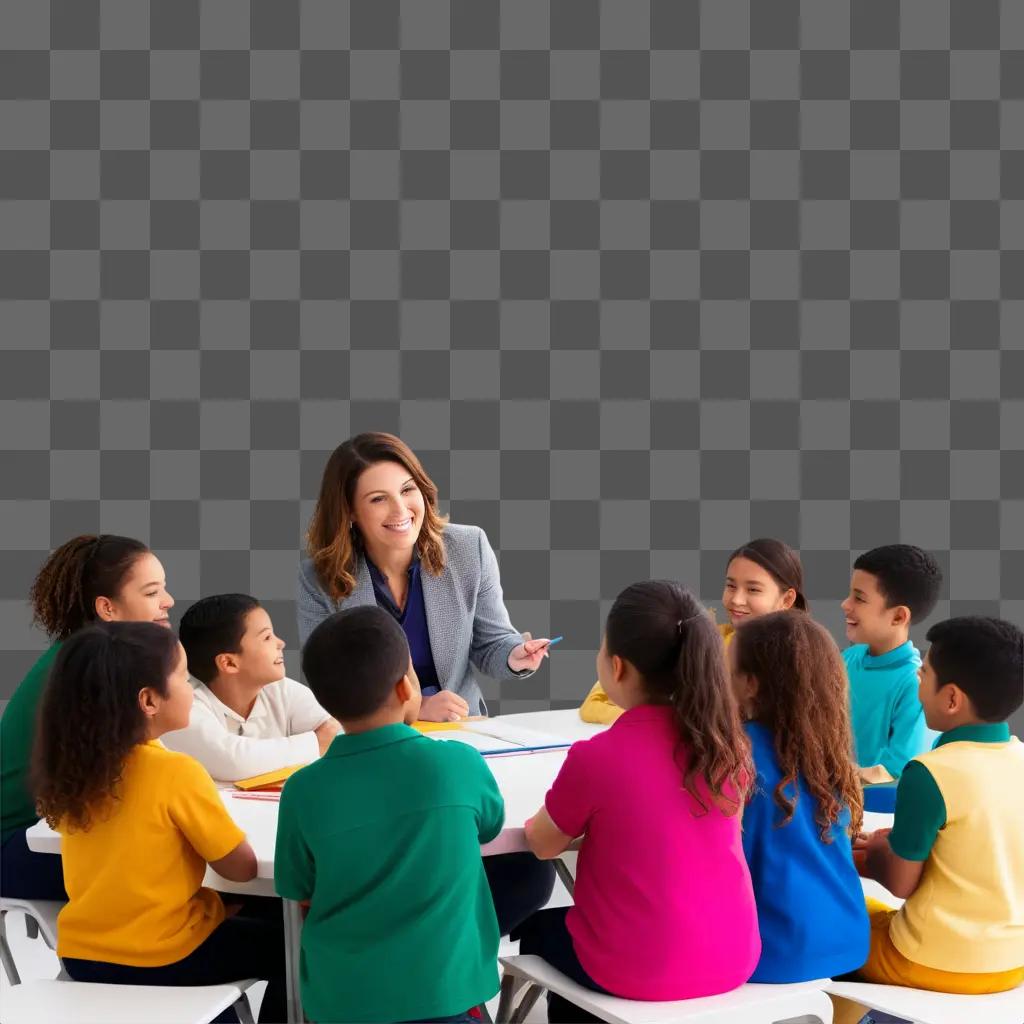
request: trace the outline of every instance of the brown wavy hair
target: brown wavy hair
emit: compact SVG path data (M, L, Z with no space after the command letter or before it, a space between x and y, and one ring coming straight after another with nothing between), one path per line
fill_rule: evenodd
M88 623L96 621L95 602L98 597L114 598L119 594L136 561L151 550L140 541L117 535L78 535L55 549L49 556L38 573L30 589L30 602L33 614L32 622L39 625L52 640L62 641Z
M738 812L755 777L748 741L726 669L723 639L708 613L691 593L674 581L644 581L627 587L615 600L606 622L606 647L608 654L628 660L640 674L651 703L671 705L681 743L689 750L683 785L705 814L709 808L696 783L703 780L717 809L730 816Z
M440 575L446 565L442 532L448 518L438 512L438 490L415 454L399 437L386 433L362 433L351 438L336 448L329 458L323 473L319 495L307 534L307 550L324 591L335 601L348 597L355 588L358 559L363 550L362 542L352 520L352 510L357 482L361 474L375 463L389 461L401 464L413 479L424 497L424 518L416 544L423 568L434 576Z
M738 556L754 562L766 571L784 591L792 589L797 593L793 607L802 611L809 611L809 604L804 594L804 582L802 564L799 554L782 541L772 538L759 538L750 541L733 552L726 561L726 567Z
M32 756L31 780L39 814L54 828L87 830L97 814L102 813L117 796L125 760L133 748L147 739L147 722L137 700L140 689L150 687L167 697L168 680L181 654L174 632L155 623L113 622L88 626L74 634L60 647L41 701Z
M829 833L845 808L850 808L850 835L860 830L863 816L863 796L856 771L853 750L847 678L841 654L829 631L805 614L786 610L758 617L738 627L733 641L736 669L758 682L750 716L771 730L782 777L772 796L782 814L778 828L792 820L796 804L797 779L801 775L816 803L816 816L822 842L831 842Z

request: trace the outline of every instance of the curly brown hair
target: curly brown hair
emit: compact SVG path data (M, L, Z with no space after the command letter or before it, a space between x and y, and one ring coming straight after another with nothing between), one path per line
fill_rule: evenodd
M645 581L629 586L615 599L606 623L606 647L608 654L628 660L640 674L651 702L671 705L680 739L688 753L683 786L706 814L709 808L696 782L702 781L719 811L731 816L741 808L754 778L750 747L728 677L722 638L705 608L686 590L674 581Z
M72 635L59 649L41 703L33 748L31 780L39 814L54 828L87 831L95 815L102 812L117 796L125 759L133 748L147 739L147 722L137 699L141 688L150 687L167 697L168 679L182 654L173 631L154 623L114 622L88 626Z
M140 541L117 535L101 534L76 536L55 549L43 564L29 591L34 623L38 623L52 640L62 641L88 623L96 621L95 600L100 597L116 598L138 558L151 550Z
M821 841L831 842L830 832L846 807L851 812L850 835L859 831L863 816L863 795L856 771L851 728L847 677L840 651L829 632L803 612L789 610L757 617L737 628L733 643L736 670L757 682L750 716L771 730L782 776L772 797L782 813L779 828L792 820L796 804L796 782L801 775L816 803Z
M386 461L397 462L409 472L424 498L424 519L416 544L423 569L435 576L440 575L446 564L442 532L448 518L438 512L438 490L415 454L399 437L385 433L364 433L355 436L337 447L329 458L323 473L318 501L314 509L307 535L307 550L324 591L335 601L345 599L355 589L358 560L362 547L358 531L352 528L352 509L357 481L362 473L373 464Z

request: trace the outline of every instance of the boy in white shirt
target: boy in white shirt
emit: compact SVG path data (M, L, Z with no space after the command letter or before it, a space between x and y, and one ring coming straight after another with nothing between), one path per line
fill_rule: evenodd
M319 704L308 687L284 676L283 641L275 635L270 616L255 598L240 593L206 597L191 606L180 621L179 638L185 650L194 687L194 698L188 728L163 736L163 745L198 759L217 782L232 782L289 766L312 762L324 753L341 726Z

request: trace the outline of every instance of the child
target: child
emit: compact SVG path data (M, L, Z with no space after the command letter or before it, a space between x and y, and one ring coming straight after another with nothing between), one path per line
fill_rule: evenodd
M425 1021L432 1018L467 1019L467 1011L497 993L498 927L479 848L497 836L504 822L504 805L496 783L480 753L465 744L433 740L408 726L417 719L421 698L403 629L387 612L375 606L359 606L333 614L316 627L303 647L302 668L317 698L344 726L323 758L291 775L281 795L275 862L275 885L282 897L311 902L303 929L300 979L304 1012L314 1021Z
M65 880L69 901L58 917L58 955L74 981L174 986L216 984L256 976L268 981L259 1019L273 1022L284 1020L283 941L266 925L239 917L227 918L219 894L201 885L208 864L224 878L244 883L257 875L255 853L229 815L207 772L191 758L162 748L157 738L187 722L192 699L184 650L170 631L149 623L114 623L85 628L63 643L43 697L34 754L35 789L42 814L61 833Z
M751 982L792 983L848 973L863 964L868 954L868 920L861 887L853 862L850 836L860 829L863 797L853 762L846 675L840 652L828 631L804 614L771 613L741 625L730 648L733 682L752 744L757 784L743 814L743 845L753 881L763 951Z
M1024 702L1024 633L1012 623L993 618L959 617L936 624L926 633L930 646L920 671L919 697L929 727L941 733L935 747L908 762L898 785L894 826L857 841L864 860L861 872L907 902L897 911L870 900L871 953L859 973L862 980L952 993L975 994L1008 990L1024 983L1024 747L1010 732L1007 720Z
M136 540L111 534L76 536L51 552L32 584L30 595L34 623L41 626L52 643L31 667L6 706L0 729L0 895L16 899L66 900L60 856L30 852L25 839L25 831L37 822L38 816L28 780L37 711L46 680L63 641L90 622L124 620L154 622L169 629L168 612L175 602L167 590L163 566L146 545Z
M728 560L722 601L730 621L717 626L727 647L731 640L736 626L754 616L791 608L806 610L808 605L803 593L803 573L799 555L785 543L771 538L754 539L732 553ZM580 716L584 721L601 724L611 724L623 711L615 705L597 681L580 708Z
M609 614L596 668L603 688L624 712L609 730L573 745L542 807L525 827L529 846L539 858L555 858L582 835L573 908L541 911L519 928L520 952L539 954L578 983L630 999L673 1000L724 993L748 981L761 950L751 878L742 851L740 810L752 777L750 751L727 675L721 638L705 609L676 582L649 581L632 585L618 596ZM549 1020L580 1021L583 1013L556 997L549 999Z
M341 727L318 703L307 686L284 676L283 643L274 633L270 616L255 598L240 593L207 597L193 604L183 616L179 632L194 682L195 697L187 729L169 734L163 741L168 748L189 754L201 762L215 780L232 782L289 766L311 762L323 754Z
M919 652L909 639L910 625L928 617L938 600L943 574L933 556L913 545L897 544L875 548L861 555L854 563L849 595L841 606L846 618L846 635L853 645L842 651L850 682L851 715L856 756L862 782L870 784L890 782L899 777L908 760L930 747L933 736L929 735L917 691L917 672L921 662Z

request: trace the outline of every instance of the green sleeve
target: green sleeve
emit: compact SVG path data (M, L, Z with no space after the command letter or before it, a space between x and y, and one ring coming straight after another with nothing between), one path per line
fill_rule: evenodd
M274 883L277 894L285 899L306 900L312 897L316 877L315 862L312 853L303 836L299 820L297 793L293 787L290 795L287 783L282 792L279 809L274 868Z
M925 861L929 855L939 831L946 824L946 805L934 777L923 763L917 760L912 760L906 765L897 787L894 825L889 836L890 847L897 856L910 861Z

